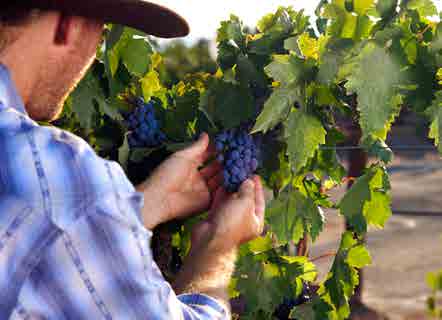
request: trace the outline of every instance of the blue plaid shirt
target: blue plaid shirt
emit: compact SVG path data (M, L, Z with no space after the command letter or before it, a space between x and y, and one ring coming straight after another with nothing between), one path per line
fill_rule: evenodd
M184 295L176 296L170 285L165 281L153 259L150 244L152 233L143 226L140 215L143 202L141 194L137 193L118 164L99 158L86 142L67 132L54 128L42 127L29 118L5 67L0 65L0 319L78 320L87 319L227 319L227 312L216 300L204 295Z

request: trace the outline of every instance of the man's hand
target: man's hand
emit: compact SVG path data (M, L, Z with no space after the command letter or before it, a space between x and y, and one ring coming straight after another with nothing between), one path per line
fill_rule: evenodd
M197 293L205 293L222 301L228 310L229 306L227 288L234 269L237 249L239 245L255 238L261 234L264 226L264 217L265 203L262 184L258 176L243 183L238 193L228 195L222 188L218 189L207 220L201 223L194 228L192 236L192 248L184 264L173 285L178 293L192 292Z
M194 228L193 233L192 246L196 249L202 245L206 246L209 242L213 249L225 252L238 248L236 247L257 237L263 232L264 224L264 220L265 202L263 188L260 178L257 176L244 182L237 193L233 194L229 194L222 188L218 188L207 219Z
M193 213L200 212L208 209L211 201L211 194L218 189L222 182L221 167L216 161L203 169L199 170L202 165L212 154L209 150L209 138L207 134L202 134L198 141L189 147L174 154L158 167L147 181L141 185L137 187L137 190L145 194L145 205L143 211L144 222L147 228L152 229L162 223L178 218L183 218L188 216Z

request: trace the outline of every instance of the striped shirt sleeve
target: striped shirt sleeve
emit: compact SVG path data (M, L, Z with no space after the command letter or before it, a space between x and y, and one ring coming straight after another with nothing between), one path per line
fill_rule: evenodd
M32 271L19 297L21 313L30 317L46 319L173 319L197 320L228 319L228 314L218 301L205 295L176 295L171 287L165 280L153 259L150 244L152 233L141 225L137 211L139 207L139 199L135 193L117 193L104 194L94 203L83 209L82 215L73 223L65 227L61 235L45 253L37 267Z

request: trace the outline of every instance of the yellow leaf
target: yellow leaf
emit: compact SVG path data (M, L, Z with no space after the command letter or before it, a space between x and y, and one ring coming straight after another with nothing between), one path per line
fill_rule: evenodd
M247 39L250 41L254 41L258 40L262 38L264 34L262 33L258 33L253 35L249 34L247 35Z
M222 72L221 68L218 68L215 74L215 78L220 79L223 77L223 70Z
M160 54L158 53L154 53L151 58L152 64L152 69L156 69L162 62L162 58Z
M439 68L437 72L437 79L439 84L442 85L442 68Z
M312 58L316 60L319 58L319 44L317 39L311 38L309 34L308 33L304 33L298 37L298 44L300 49L302 53L305 58Z
M180 81L176 86L176 90L179 96L183 96L185 94L186 90L186 86L184 82L182 81Z
M154 94L162 89L160 82L159 76L157 72L153 70L152 70L146 74L146 76L141 79L140 78L141 86L144 98L148 102Z

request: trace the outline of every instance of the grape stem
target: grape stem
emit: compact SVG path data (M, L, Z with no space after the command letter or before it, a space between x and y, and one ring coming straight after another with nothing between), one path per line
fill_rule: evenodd
M297 246L297 256L308 256L308 236L305 232L304 236L299 242Z
M335 251L331 251L327 252L319 256L315 257L309 260L312 262L313 262L323 259L336 256L337 252Z

